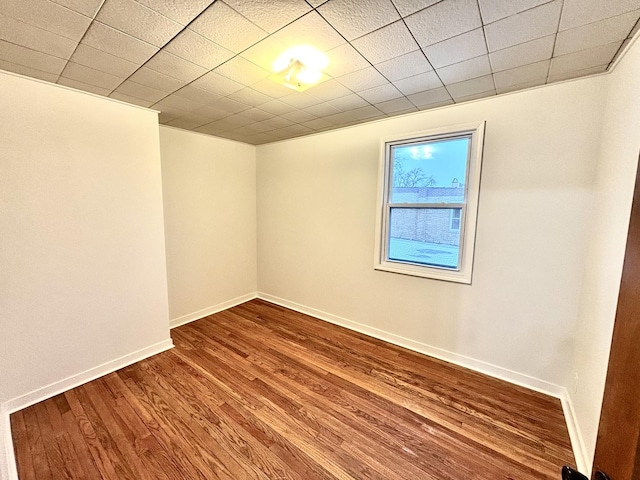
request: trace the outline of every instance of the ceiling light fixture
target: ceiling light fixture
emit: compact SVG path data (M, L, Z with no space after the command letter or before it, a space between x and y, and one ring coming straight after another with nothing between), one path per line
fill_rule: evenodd
M301 92L306 90L323 79L326 75L321 71L328 66L329 62L328 58L321 52L307 45L291 47L282 54L274 61L272 67L275 74L270 76L271 79L288 87Z

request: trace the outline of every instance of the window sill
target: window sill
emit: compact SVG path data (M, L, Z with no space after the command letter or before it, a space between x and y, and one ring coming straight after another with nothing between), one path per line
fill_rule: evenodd
M432 268L415 265L395 263L387 262L374 265L374 269L380 271L419 277L464 284L471 284L471 273L466 272Z

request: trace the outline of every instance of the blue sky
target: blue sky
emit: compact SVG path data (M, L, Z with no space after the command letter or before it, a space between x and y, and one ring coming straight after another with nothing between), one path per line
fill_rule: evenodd
M434 177L438 186L451 186L452 178L457 178L463 184L466 173L466 165L468 149L470 139L466 138L458 139L448 140L417 144L418 145L397 146L393 148L395 162L401 160L405 172L414 168L422 168L426 175Z

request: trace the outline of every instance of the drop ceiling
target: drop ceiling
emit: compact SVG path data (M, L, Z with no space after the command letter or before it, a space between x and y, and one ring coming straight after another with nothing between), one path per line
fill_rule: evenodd
M388 117L476 99L606 71L638 29L640 0L214 0L0 0L0 69L159 110L161 124L254 144L266 143ZM326 80L304 92L293 91L269 79L272 61L289 46L308 44L326 53L330 61Z

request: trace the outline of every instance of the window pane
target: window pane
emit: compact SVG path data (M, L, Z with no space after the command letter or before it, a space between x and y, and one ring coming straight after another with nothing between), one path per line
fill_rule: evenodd
M451 229L451 219L458 215L458 228L461 209L433 208L391 208L389 227L389 237L388 260L406 262L423 265L455 269L459 269L459 257L460 231Z
M465 188L468 156L470 141L469 137L391 146L391 152L392 170L391 203L463 203Z

